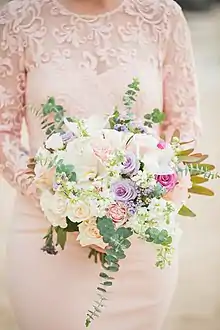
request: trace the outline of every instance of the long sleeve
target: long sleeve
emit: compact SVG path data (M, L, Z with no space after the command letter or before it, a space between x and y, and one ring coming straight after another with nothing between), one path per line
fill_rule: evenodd
M25 110L24 101L25 103L25 79L23 39L21 31L19 29L18 21L11 16L7 6L5 6L0 12L0 98L0 160L1 172L4 178L14 187L24 194L27 192L27 189L31 182L32 178L27 168L28 155L28 151L23 148L21 144L21 135L22 123L24 118Z
M163 69L163 88L164 92L163 97L164 102L163 109L166 115L166 120L162 128L163 133L170 139L173 133L177 128L180 132L182 141L189 141L193 140L196 142L201 132L201 125L198 102L198 94L194 60L190 35L189 28L181 9L177 4L174 4L173 12L170 16L169 27L169 31L165 49Z

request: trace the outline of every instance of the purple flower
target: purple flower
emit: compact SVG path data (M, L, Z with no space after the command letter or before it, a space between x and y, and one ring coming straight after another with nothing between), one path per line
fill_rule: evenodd
M125 155L126 159L122 165L123 165L122 174L129 175L136 175L140 168L140 164L134 153L133 153L130 152Z
M114 126L114 130L127 132L128 130L129 129L125 126L127 125L117 124Z
M173 174L156 175L155 178L157 182L161 184L161 186L165 188L167 192L172 190L176 185L177 181L177 174L175 173L171 173Z
M136 188L134 183L130 180L126 179L115 182L112 186L112 191L114 195L116 201L127 202L131 200L134 200L137 196Z
M73 140L75 136L74 135L72 132L68 131L69 132L66 132L61 135L62 137L63 143L67 143Z

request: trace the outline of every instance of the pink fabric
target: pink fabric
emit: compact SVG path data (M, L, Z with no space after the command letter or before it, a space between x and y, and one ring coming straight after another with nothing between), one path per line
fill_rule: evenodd
M124 0L115 11L94 17L83 17L73 13L56 0L13 0L0 11L0 38L1 42L0 59L0 160L2 172L6 180L18 190L8 250L9 283L13 306L22 330L82 330L86 310L90 305L97 282L98 267L87 259L87 250L79 247L73 238L69 238L68 249L55 258L41 253L42 239L47 224L42 215L25 195L32 179L26 167L28 155L33 155L44 139L39 121L34 115L49 96L55 96L57 101L64 105L68 113L86 116L95 112L101 115L110 113L116 104L121 105L121 97L134 76L138 77L141 84L141 91L134 111L141 117L154 108L164 109L167 115L167 120L163 128L169 137L175 129L179 128L184 139L196 139L200 131L200 122L197 107L197 92L191 43L187 25L179 6L173 0ZM118 276L104 316L91 329L97 330L114 328L126 330L156 330L160 329L176 284L177 264L163 271L154 268L155 249L135 239L128 258L123 264L121 272ZM25 151L20 142L22 119L26 120L29 134L30 150Z

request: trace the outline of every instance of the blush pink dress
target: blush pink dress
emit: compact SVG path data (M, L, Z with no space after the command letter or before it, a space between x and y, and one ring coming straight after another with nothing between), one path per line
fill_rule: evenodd
M169 137L176 128L180 129L183 139L196 139L200 131L195 74L189 31L180 7L172 0L123 0L120 5L112 11L96 16L77 15L62 4L61 0L12 0L0 12L0 148L0 161L3 176L17 191L8 245L8 278L10 298L20 330L83 330L86 313L96 295L95 290L98 283L99 264L88 258L88 249L80 247L73 236L69 234L67 248L57 256L50 256L42 253L43 237L49 226L40 210L26 192L31 180L26 165L29 155L33 156L43 140L39 122L33 114L32 107L39 109L49 96L54 96L58 102L64 105L70 115L87 116L93 113L104 114L111 113L114 106L120 105L122 96L133 77L139 77L141 90L135 109L138 116L142 116L154 108L163 109L167 116L163 130ZM117 276L105 310L100 318L91 325L91 330L160 330L167 312L177 281L177 253L175 254L172 266L163 270L157 269L155 265L156 248L135 238L126 260L121 263L121 270ZM22 122L25 118L28 130L30 147L28 151L23 148L20 141Z

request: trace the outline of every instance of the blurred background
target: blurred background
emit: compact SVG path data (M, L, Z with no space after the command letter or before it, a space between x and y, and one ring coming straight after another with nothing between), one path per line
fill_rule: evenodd
M183 235L180 248L180 271L178 287L165 325L163 330L220 330L220 231L220 182L214 182L209 186L216 191L216 198L198 200L194 197L191 205L197 214L197 219L186 219L182 220ZM220 26L220 0L178 0L179 4L183 7L190 26L194 46L199 83L201 103L201 111L204 128L203 136L199 147L201 151L210 153L210 161L215 162L220 171L220 148L218 144L220 140ZM8 300L4 267L7 232L10 215L10 207L13 203L14 193L10 187L2 180L0 186L1 214L0 219L0 330L18 330L15 324Z

